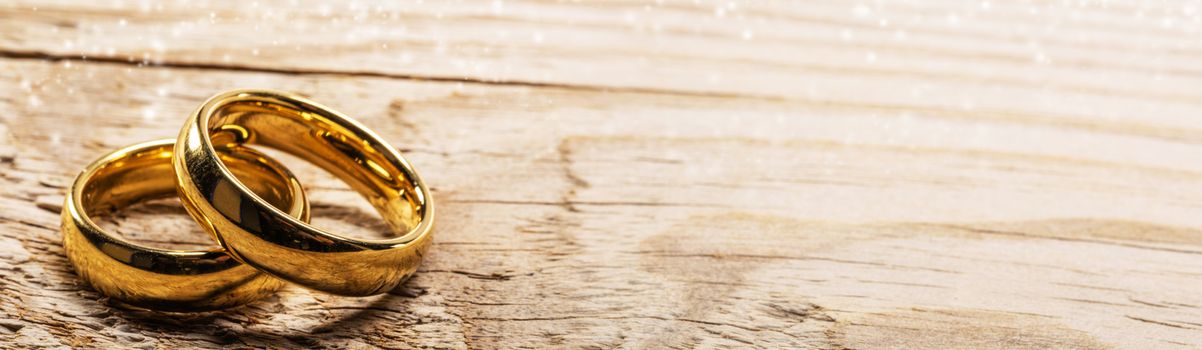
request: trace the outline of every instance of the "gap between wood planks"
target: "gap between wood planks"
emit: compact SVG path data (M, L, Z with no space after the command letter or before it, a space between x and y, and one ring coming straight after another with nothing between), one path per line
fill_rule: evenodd
M721 98L735 98L780 101L788 101L786 97L731 93L690 91L622 86L611 86L512 80L492 80L466 77L432 76L413 74L401 74L366 71L349 71L322 69L282 68L240 64L227 64L196 62L180 62L160 60L144 60L131 57L105 56L90 56L82 54L58 54L41 51L19 50L0 47L0 58L19 60L33 60L53 62L76 60L93 63L103 63L142 67L174 68L279 74L300 76L313 75L331 75L395 79L403 80L512 86L551 88L580 91L631 93Z
M947 119L964 119L960 114L965 112L949 108L898 104L882 104L816 100L794 97L733 93L693 91L625 86L614 87L598 85L509 80L493 80L465 77L431 76L412 74L398 74L367 71L346 71L323 69L283 68L238 64L228 64L137 59L132 57L104 56L90 56L83 54L57 54L34 50L18 50L0 47L0 58L45 62L78 61L97 64L110 64L135 67L172 68L274 74L293 76L315 76L322 75L376 78L417 81L545 88L606 93L622 93L711 98L724 98L778 102L798 102L840 107L879 110L897 110L924 113ZM973 110L973 116L986 116L1002 122L1015 123L1036 123L1063 129L1080 129L1117 135L1132 135L1149 138L1190 143L1202 143L1197 130L1167 128L1128 122L1088 122L1077 120L1083 116L1035 114L1004 110Z

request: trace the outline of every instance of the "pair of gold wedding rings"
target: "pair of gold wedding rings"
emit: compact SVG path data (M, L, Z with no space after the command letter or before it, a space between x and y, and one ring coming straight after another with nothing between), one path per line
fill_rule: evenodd
M169 311L194 311L220 309L240 305L265 297L289 282L319 291L348 296L374 295L392 290L415 272L431 242L434 208L428 188L398 151L361 124L333 110L294 94L267 90L236 90L213 96L189 117L177 139L153 141L127 147L106 155L87 167L76 179L66 197L62 212L63 240L66 252L79 275L98 291L132 306ZM299 157L335 175L368 200L398 237L385 240L355 239L324 231L309 224L309 203L300 184L284 165L247 145L268 147ZM91 219L144 200L178 195L190 215L222 248L204 251L166 250L135 244L103 230Z

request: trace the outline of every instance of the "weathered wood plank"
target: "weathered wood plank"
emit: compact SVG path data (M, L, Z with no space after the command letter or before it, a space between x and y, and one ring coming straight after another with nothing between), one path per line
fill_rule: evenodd
M620 347L909 348L1195 348L1202 344L1202 139L1197 9L1146 4L1073 7L1055 4L927 2L864 7L841 3L690 4L504 2L499 10L477 4L372 5L360 11L309 3L293 9L271 2L243 4L82 4L20 1L0 7L0 193L0 348L225 347L469 348ZM440 206L435 246L417 278L389 295L364 299L333 297L296 288L243 308L201 315L167 315L115 308L77 279L62 253L57 221L63 191L78 170L103 152L134 142L175 136L186 114L212 93L234 87L265 87L303 92L359 119L399 147L432 184ZM371 237L379 223L365 203L332 177L293 159L285 159L311 191L317 225ZM104 224L137 241L180 248L207 244L207 238L169 201L134 208Z
M1177 160L1190 156L1170 151L1198 146L1171 141L985 120L990 130L1014 129L1008 136L1050 133L1038 146L967 138L940 138L938 147L879 139L893 117L862 109L798 102L412 82L390 79L296 76L152 68L132 69L110 64L61 64L11 61L3 63L6 87L29 80L29 90L12 89L2 108L14 159L5 163L3 209L6 316L20 326L7 338L15 344L168 345L268 344L405 346L684 345L755 345L769 347L878 347L890 345L1113 346L1197 344L1199 284L1188 282L1202 273L1198 209L1201 174L1186 163L1111 160L1110 148L1078 150L1061 142L1077 134ZM184 115L209 92L247 83L297 89L355 115L403 149L434 185L442 207L437 244L421 275L396 295L373 299L335 298L292 288L276 299L201 318L205 325L163 323L164 317L109 308L93 301L98 295L79 284L61 254L53 204L74 171L104 150L148 138L172 136ZM359 225L370 216L360 207L345 207L345 187L317 171L298 165L298 171L314 193L318 224L336 227ZM173 225L136 216L119 221L133 237L184 244L205 239L177 211ZM979 124L915 117L905 129L930 142L951 130L972 130ZM31 97L74 88L73 98L31 104ZM865 121L812 129L823 121L859 118Z
M875 5L835 2L669 2L659 5L638 2L564 3L538 1L471 2L455 4L336 4L310 3L294 6L286 1L84 4L21 0L1 7L0 47L16 52L172 64L195 64L260 69L358 73L455 79L820 99L888 98L890 103L1020 109L1039 103L1067 114L1091 113L1146 114L1147 110L1092 110L1092 102L1118 98L1154 100L1168 120L1172 105L1197 103L1202 70L1193 65L1202 53L1197 36L1202 27L1195 6L1068 6L1056 3L991 2L989 7L952 1L913 5L897 4ZM970 88L988 85L990 91Z

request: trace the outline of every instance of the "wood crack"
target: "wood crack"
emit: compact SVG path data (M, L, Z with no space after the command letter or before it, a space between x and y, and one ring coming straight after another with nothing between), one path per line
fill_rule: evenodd
M934 225L950 228L968 231L983 234L1012 236L1036 239L1043 239L1060 241L1090 243L1095 244L1125 247L1129 248L1177 253L1198 255L1202 255L1202 252L1194 250L1160 247L1112 241L1092 239L1063 237L1047 236L1032 234L1021 232L1005 231L977 228L958 225Z
M1184 326L1184 325L1162 321L1160 321L1143 318L1127 315L1126 317L1130 319L1146 323L1163 326L1182 329L1197 329L1194 327Z
M456 83L560 89L578 91L589 91L605 93L627 93L720 98L737 98L784 101L785 97L734 93L692 91L625 86L611 86L514 80L497 80L463 77L357 71L303 68L286 68L244 64L225 64L160 60L149 60L130 57L106 56L92 56L70 53L52 53L43 51L23 50L8 48L0 48L0 58L53 62L70 61L80 61L142 67L170 68L275 74L298 76L326 76L331 75L351 77L377 78L401 80Z

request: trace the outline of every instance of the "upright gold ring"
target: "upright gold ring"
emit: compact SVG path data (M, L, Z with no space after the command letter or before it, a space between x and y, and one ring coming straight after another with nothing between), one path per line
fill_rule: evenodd
M176 184L172 162L174 140L160 140L130 146L105 155L87 167L76 179L66 197L62 212L62 228L66 254L80 276L97 290L113 298L134 306L161 310L188 311L219 309L244 304L261 298L283 287L284 282L256 270L233 259L221 249L189 251L161 249L139 245L110 234L96 224L92 219L137 202L176 194ZM308 220L308 203L301 187L290 172L272 158L250 149L241 147L223 148L215 153L230 171L246 181L247 188L281 213L301 222Z
M313 289L340 295L359 296L378 294L391 290L416 271L431 240L434 210L430 193L417 173L398 151L368 129L344 115L297 95L269 90L237 90L216 95L204 103L186 123L176 144L174 162L180 195L189 211L234 258L279 278ZM398 237L385 240L355 239L323 231L276 208L247 188L244 183L218 155L215 146L262 145L292 154L319 166L347 183L370 202Z

